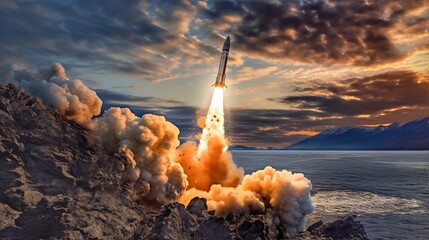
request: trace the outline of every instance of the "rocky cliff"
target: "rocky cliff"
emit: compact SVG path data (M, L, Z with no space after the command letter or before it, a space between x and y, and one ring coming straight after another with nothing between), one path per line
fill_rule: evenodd
M0 216L0 239L292 239L366 239L366 233L362 225L350 217L328 224L318 222L310 226L307 231L291 237L281 229L271 230L266 224L264 215L230 215L226 217L218 217L208 210L205 199L196 198L187 206L177 203L164 206L159 209L150 209L127 198L115 184L104 182L103 177L108 170L100 163L97 153L90 143L86 130L75 123L61 117L54 108L45 105L39 100L28 95L23 91L10 84L5 86L0 86Z

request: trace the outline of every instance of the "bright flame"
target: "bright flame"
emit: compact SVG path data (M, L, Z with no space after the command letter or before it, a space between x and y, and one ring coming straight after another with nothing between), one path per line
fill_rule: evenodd
M209 139L213 137L217 137L224 140L224 120L223 97L223 88L217 86L214 90L209 110L207 114L205 122L205 126L203 130L198 149L198 157L200 157L202 152L208 148L208 143ZM227 150L227 146L225 144L224 152Z

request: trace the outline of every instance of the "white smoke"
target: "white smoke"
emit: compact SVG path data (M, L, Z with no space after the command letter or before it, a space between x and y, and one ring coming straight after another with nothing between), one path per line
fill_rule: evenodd
M14 65L5 65L0 70L0 84L12 83L26 90L32 96L41 98L43 102L56 108L61 115L80 124L84 124L94 116L100 114L102 104L101 100L94 91L90 89L79 80L69 80L66 76L64 67L58 63L54 63L49 69L39 69L39 71L32 71L20 68Z
M312 188L311 182L300 173L294 174L286 170L278 171L269 166L264 169L245 176L242 183L243 189L255 192L262 200L267 208L271 209L273 211L266 211L268 223L277 226L282 225L288 233L295 233L304 230L306 222L306 216L314 211L314 207L310 196L310 192Z

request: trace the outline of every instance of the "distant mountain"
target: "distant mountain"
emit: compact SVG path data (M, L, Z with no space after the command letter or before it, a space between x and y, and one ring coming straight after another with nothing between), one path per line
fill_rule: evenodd
M230 150L261 150L260 148L248 146L240 145L232 145L234 146L230 146L229 149Z
M284 148L278 147L257 147L241 145L234 145L227 148L230 150L284 150Z
M286 148L288 150L429 150L429 117L418 119L404 124L396 122L388 126L366 127L346 127L329 129L324 131L317 135L305 139Z

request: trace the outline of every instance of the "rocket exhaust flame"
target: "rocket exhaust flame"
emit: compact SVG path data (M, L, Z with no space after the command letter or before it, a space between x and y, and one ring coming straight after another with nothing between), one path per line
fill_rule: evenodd
M219 87L215 87L212 98L210 106L205 121L205 126L203 130L198 149L198 153L197 157L199 158L201 156L201 152L205 151L208 147L209 138L216 137L220 139L224 139L224 120L223 97L223 88ZM225 152L228 148L226 144L223 150Z
M233 161L231 153L227 151L228 147L228 142L225 137L224 122L224 116L223 99L224 95L222 87L215 87L213 92L212 99L208 112L205 118L205 123L198 146L193 142L187 142L181 145L177 151L175 161L181 164L189 182L188 189L194 188L199 190L208 191L213 184L219 184L225 187L234 187L238 185L242 179L244 172L242 168L238 168Z

